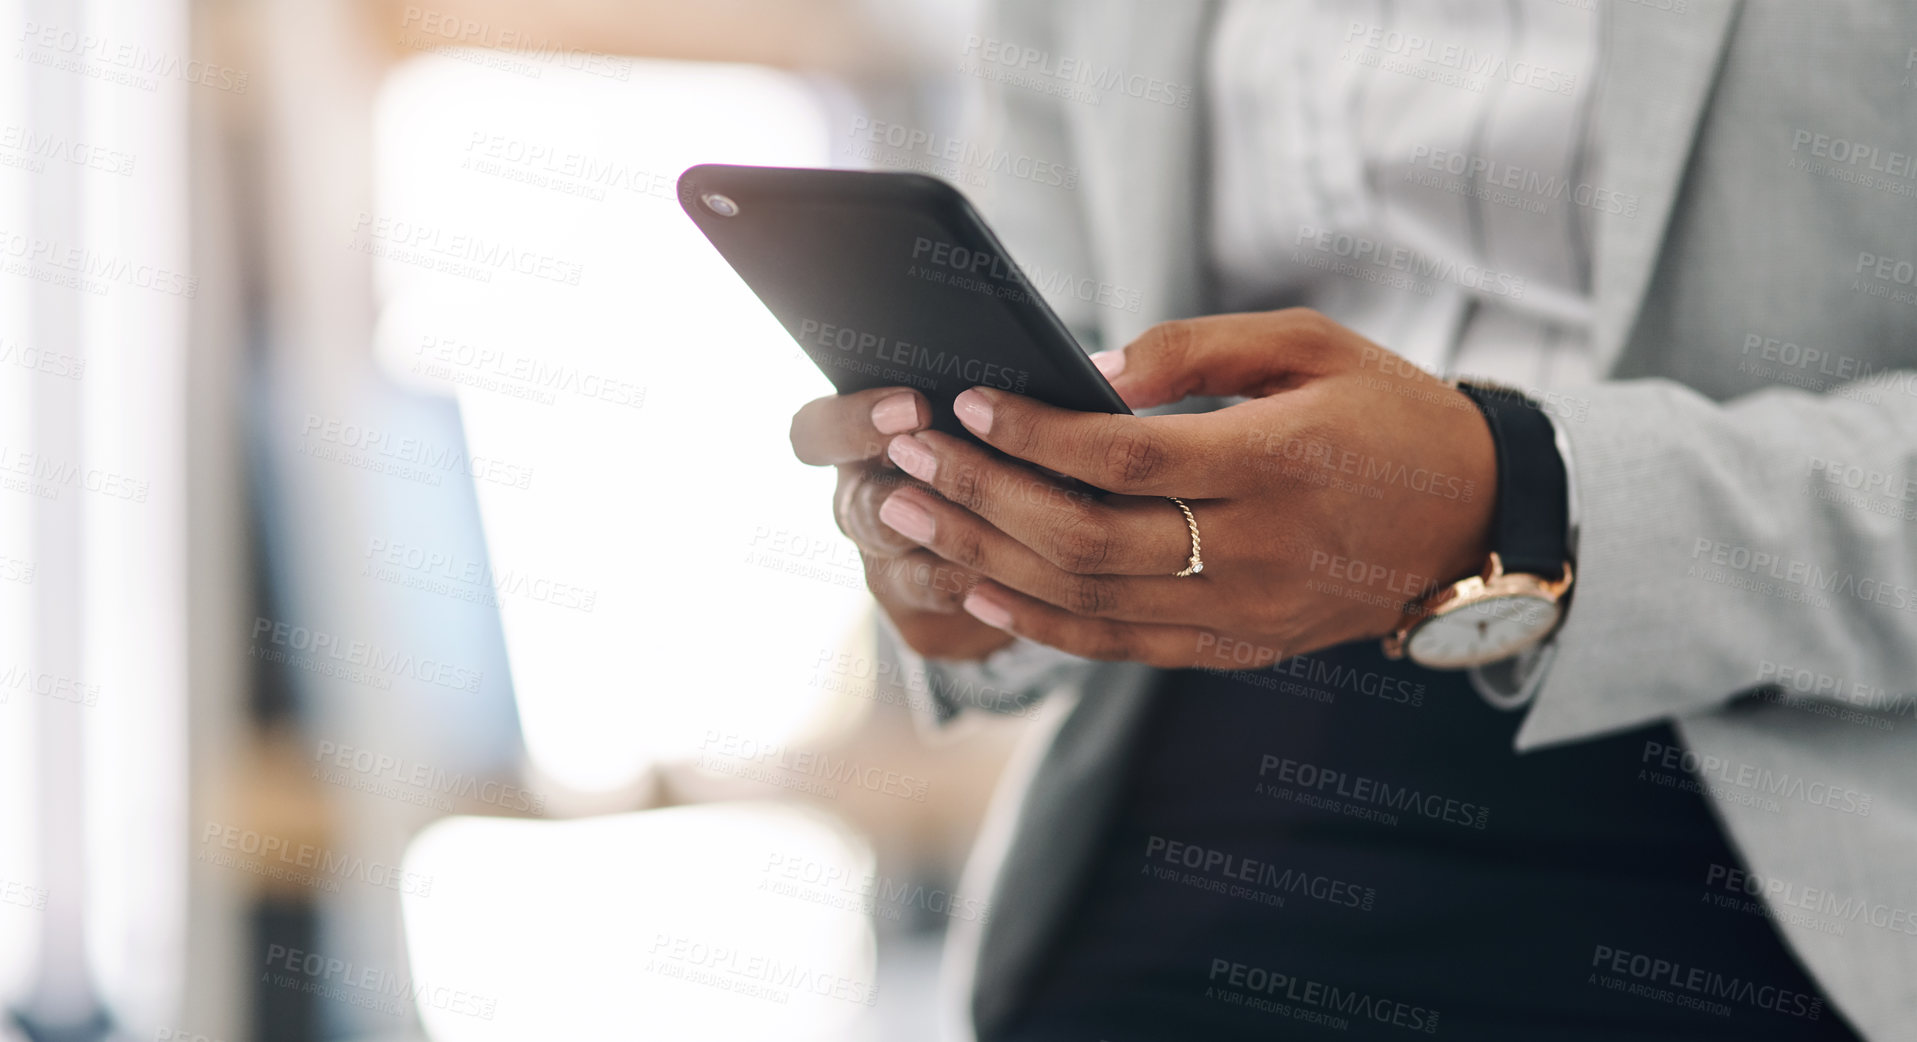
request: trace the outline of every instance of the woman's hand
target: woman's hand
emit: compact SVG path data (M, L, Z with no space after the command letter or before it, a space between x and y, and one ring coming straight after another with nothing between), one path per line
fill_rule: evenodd
M979 579L976 573L953 565L923 549L880 521L882 504L902 486L915 486L923 496L927 487L903 475L885 458L884 447L891 436L923 430L931 415L927 401L917 391L897 386L817 399L798 410L791 425L791 442L796 456L810 465L835 465L839 476L833 507L838 526L860 549L869 589L911 647L928 658L977 659L1010 642L1011 636L959 610L959 605Z
M1252 398L1216 412L1146 417L1076 413L990 388L968 389L954 403L966 426L1013 461L937 432L922 430L890 439L888 456L921 483L893 490L881 516L892 528L960 568L986 577L962 602L966 610L991 626L1089 658L1140 661L1163 667L1245 668L1396 629L1406 602L1480 570L1487 556L1497 477L1494 445L1483 417L1464 394L1313 311L1223 315L1159 325L1123 350L1096 359L1115 387L1134 409L1172 402L1194 394ZM1203 572L1174 578L1189 560L1190 538L1183 514L1165 496L1183 497L1194 513L1202 539ZM1119 494L1100 498L1071 492L1019 460Z

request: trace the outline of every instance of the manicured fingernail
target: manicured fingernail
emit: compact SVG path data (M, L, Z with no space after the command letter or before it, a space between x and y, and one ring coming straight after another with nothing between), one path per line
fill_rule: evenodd
M881 520L907 538L920 543L927 543L932 539L935 529L935 520L929 512L895 492L880 505L879 516Z
M871 422L880 433L895 434L911 430L919 424L917 400L913 394L901 393L881 399L871 410Z
M962 603L962 607L971 615L990 626L1000 629L1009 629L1013 619L1007 610L975 591L967 596Z
M890 442L887 450L889 458L912 477L928 483L933 482L937 469L937 457L913 437L898 437Z
M1095 353L1089 357L1092 362L1107 379L1117 376L1124 369L1126 361L1124 349L1115 349Z
M955 414L962 424L977 434L989 433L992 421L993 410L990 401L976 389L969 389L956 397L954 401Z

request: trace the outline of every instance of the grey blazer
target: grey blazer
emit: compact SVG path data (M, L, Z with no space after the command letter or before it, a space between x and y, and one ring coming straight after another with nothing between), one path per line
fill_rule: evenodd
M1842 1012L1871 1040L1917 1038L1917 536L1917 160L1917 7L1903 1L1601 0L1604 38L1597 111L1602 144L1595 183L1638 198L1632 214L1594 213L1595 344L1607 382L1562 391L1581 528L1576 596L1515 744L1522 752L1670 718L1692 754L1675 771L1704 786L1788 942ZM1155 321L1206 313L1204 55L1215 3L1132 0L1001 0L989 36L1051 56L1148 76L1171 86L1147 96L1060 97L1027 84L992 84L984 131L998 148L1078 169L1078 191L996 176L982 201L1021 262L1109 283L1127 294L1058 294L1053 303L1089 343L1119 347ZM980 933L961 934L957 981L970 984L970 1016L981 1032L1007 1021L1072 898L1112 802L1157 671L1130 663L1073 663L1038 686L1060 710L1041 757L1013 775L969 872L991 882L991 917ZM932 663L932 689L956 690L958 667Z

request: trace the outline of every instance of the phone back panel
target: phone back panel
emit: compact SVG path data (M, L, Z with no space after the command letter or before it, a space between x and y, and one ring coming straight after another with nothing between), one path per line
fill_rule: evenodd
M969 438L950 410L953 397L971 386L997 387L1077 411L1129 411L959 191L932 177L908 173L702 165L688 169L679 179L680 204L704 234L842 394L887 385L919 388L932 403L935 429ZM701 200L712 192L731 200L737 213L723 217Z

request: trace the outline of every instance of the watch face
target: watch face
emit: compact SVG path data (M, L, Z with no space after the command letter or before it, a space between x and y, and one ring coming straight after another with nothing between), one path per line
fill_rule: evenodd
M1467 668L1505 659L1540 641L1558 621L1561 609L1557 603L1541 597L1525 595L1491 596L1429 618L1416 628L1406 643L1406 652L1413 661L1432 668L1445 669Z

